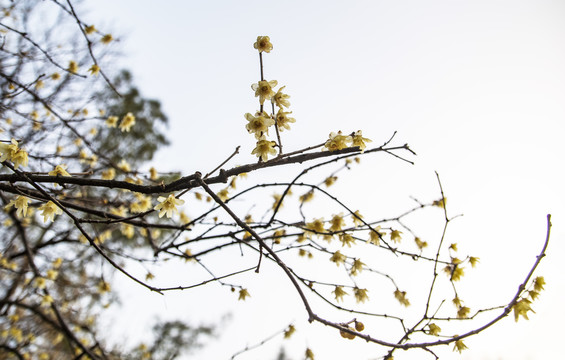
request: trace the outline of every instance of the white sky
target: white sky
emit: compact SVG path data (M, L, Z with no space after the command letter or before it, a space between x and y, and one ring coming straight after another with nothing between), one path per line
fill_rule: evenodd
M243 148L235 164L255 161L249 153L255 144L246 132L244 114L258 107L249 85L258 79L258 57L252 45L257 35L270 35L275 49L265 57L265 76L287 86L296 123L284 139L287 150L324 141L329 132L361 130L378 145L397 130L397 143L409 143L418 154L415 167L388 160L368 162L356 187L387 194L384 205L411 195L428 200L438 196L434 170L440 172L451 214L464 213L450 228L451 240L482 259L470 282L475 281L477 300L491 295L502 302L510 299L540 250L545 234L545 214L553 214L553 233L548 254L538 271L547 281L547 289L535 303L530 322L509 319L466 343L470 348L461 359L557 359L560 355L561 330L565 317L561 307L565 298L565 265L560 257L564 252L565 199L562 138L565 133L565 3L559 0L419 1L197 1L99 0L85 3L92 10L86 18L102 29L110 29L123 37L121 66L132 70L143 95L159 99L170 118L170 137L173 144L158 155L159 169L179 169L187 173L211 170L239 145ZM154 309L165 316L175 316L177 302L185 305L183 317L215 321L232 310L234 318L226 324L221 339L204 350L197 358L226 359L246 344L261 340L261 330L270 335L294 319L303 333L311 333L307 342L297 340L286 351L298 359L306 346L311 346L319 359L352 358L367 359L375 356L370 346L342 340L318 325L305 325L306 312L290 304L286 318L272 315L278 292L254 290L250 302L221 301L226 291L217 288L175 295L155 301ZM277 346L246 354L237 359L268 359L276 356ZM196 307L212 302L219 309L210 313ZM353 201L367 196L343 187ZM395 359L421 358L418 352L411 356L398 352ZM289 281L279 274L278 291ZM448 347L445 358L458 358Z

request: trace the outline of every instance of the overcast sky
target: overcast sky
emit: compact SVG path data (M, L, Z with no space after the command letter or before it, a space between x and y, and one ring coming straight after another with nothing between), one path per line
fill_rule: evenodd
M252 45L258 35L269 35L275 48L265 58L265 76L287 86L296 123L286 137L287 150L322 142L329 132L361 130L378 145L397 131L397 143L408 143L418 154L415 166L390 161L366 168L357 188L368 187L378 178L391 196L433 198L437 188L434 171L439 171L452 214L464 213L450 232L453 241L482 259L474 279L478 298L497 291L501 302L509 301L539 252L544 239L546 214L553 214L553 234L548 253L538 272L546 277L547 289L533 305L536 314L517 324L510 317L493 329L468 341L462 359L558 359L561 355L561 329L565 321L562 305L565 300L564 262L565 180L563 143L565 112L565 2L560 0L388 1L205 1L95 0L84 4L91 10L85 18L122 39L118 47L124 51L119 65L132 71L144 95L159 99L170 118L169 134L173 144L158 154L159 169L178 169L186 173L211 170L239 145L243 148L235 163L252 162L253 141L245 130L244 112L254 112L258 106L249 85L258 79L258 58ZM251 303L227 305L218 300L219 313L200 316L210 322L231 311L235 313L220 341L201 352L202 358L225 359L248 343L261 340L259 332L242 334L237 322L255 322L269 334L285 326L284 322L262 322L263 306L272 300L256 292ZM353 358L366 360L374 356L371 346L343 344L319 325L306 325L306 313L299 309L287 317L312 335L287 350L298 359L306 345L312 347L319 359ZM188 304L188 292L156 301L155 310L167 317L174 313L176 303ZM242 356L242 360L275 358L276 347ZM197 295L215 299L225 292L212 290ZM412 358L406 354L398 353L395 359ZM201 313L193 308L185 311L189 314ZM455 357L448 347L446 358Z

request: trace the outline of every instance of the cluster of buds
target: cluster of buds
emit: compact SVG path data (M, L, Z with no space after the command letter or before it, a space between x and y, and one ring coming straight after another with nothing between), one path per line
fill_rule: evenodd
M351 321L352 322L342 324L341 325L348 330L360 332L364 330L364 328L365 328L363 323L355 319ZM351 340L355 338L357 336L344 330L340 330L340 333L341 337ZM354 323L354 328L350 327L350 323Z

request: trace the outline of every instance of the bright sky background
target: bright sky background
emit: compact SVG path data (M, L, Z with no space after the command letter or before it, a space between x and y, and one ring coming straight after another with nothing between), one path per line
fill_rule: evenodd
M158 169L178 169L186 173L210 171L240 144L243 150L233 164L252 162L253 138L246 133L243 113L255 111L258 105L249 86L258 79L258 57L252 45L258 35L270 35L275 49L265 57L265 76L287 86L296 123L284 139L287 150L324 141L329 132L361 130L378 145L398 131L396 142L409 144L418 154L415 167L391 160L368 162L354 188L368 190L369 194L343 187L351 198L367 199L371 191L388 194L382 204L394 204L395 198L405 200L411 195L428 200L437 197L436 169L441 177L451 214L465 213L449 228L451 240L482 260L470 278L478 299L492 296L496 304L510 300L540 250L545 237L545 214L553 214L552 241L538 274L546 277L547 289L533 305L536 314L516 324L511 317L479 336L465 341L469 348L460 358L478 360L512 359L519 360L556 359L561 356L562 330L565 318L562 308L565 297L565 245L565 180L563 143L565 112L565 2L560 0L386 1L202 1L98 0L85 3L91 10L86 19L121 36L123 53L119 66L130 69L145 96L160 99L171 121L169 131L172 145L158 154ZM222 337L202 351L196 358L227 359L236 351L280 329L294 319L301 334L309 333L307 344L302 339L286 349L297 360L308 345L316 352L316 359L374 359L374 347L340 339L319 325L306 325L303 308L289 304L288 316L280 319L272 314L281 312L273 303L288 281L281 273L280 282L263 291L254 290L252 299L246 303L221 300L225 289L188 292L154 300L153 309L164 316L215 322L224 314L234 312L223 328ZM274 359L278 348L269 346L237 359ZM140 321L134 313L128 321L134 334ZM417 351L411 356L398 352L395 359L421 358ZM445 358L459 358L446 347ZM152 298L141 290L130 292Z

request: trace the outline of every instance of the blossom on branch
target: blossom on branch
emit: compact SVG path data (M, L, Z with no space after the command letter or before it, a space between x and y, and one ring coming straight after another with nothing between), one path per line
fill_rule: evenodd
M170 218L172 217L173 213L178 213L177 205L181 205L184 204L184 200L175 198L174 194L170 194L167 198L161 196L156 199L160 202L153 209L159 211L159 219L166 214L167 217Z

